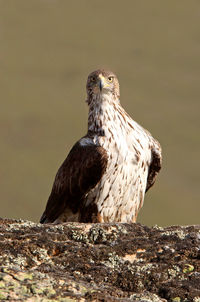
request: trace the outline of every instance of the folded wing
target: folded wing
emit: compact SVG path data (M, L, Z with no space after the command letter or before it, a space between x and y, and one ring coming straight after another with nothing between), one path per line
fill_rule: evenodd
M88 191L95 187L100 180L105 171L107 166L107 162L108 158L105 149L101 147L94 144L92 139L84 138L76 143L63 163L59 169L56 175L52 190L47 203L46 208L40 220L41 224L42 223L54 222L63 212L67 207L74 213L78 212L78 210L81 206L81 202L84 198ZM83 141L88 143L80 143Z
M154 141L154 145L151 150L152 154L152 156L151 163L149 167L149 171L147 181L146 192L152 187L155 182L157 176L161 168L162 163L161 148L160 144L155 140Z

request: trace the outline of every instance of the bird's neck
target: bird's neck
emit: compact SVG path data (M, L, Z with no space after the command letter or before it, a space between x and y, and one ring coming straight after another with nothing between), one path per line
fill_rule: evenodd
M113 123L117 122L118 113L118 109L121 108L119 100L112 97L108 95L102 95L104 96L99 95L94 99L90 100L89 104L88 125L88 133L100 135L98 136L105 136L107 131L112 127L113 127Z

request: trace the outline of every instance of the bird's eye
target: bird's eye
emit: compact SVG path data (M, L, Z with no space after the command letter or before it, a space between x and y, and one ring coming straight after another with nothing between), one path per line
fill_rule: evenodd
M108 81L111 82L113 81L113 77L109 76L111 77L108 77Z
M91 77L91 81L94 82L95 82L96 78L95 77Z

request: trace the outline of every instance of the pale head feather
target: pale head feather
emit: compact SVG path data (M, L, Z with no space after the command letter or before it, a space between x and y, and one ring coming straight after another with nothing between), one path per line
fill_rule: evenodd
M87 98L86 102L90 105L92 101L97 100L98 100L105 95L106 96L108 96L117 101L119 101L120 94L119 83L119 82L116 75L112 72L107 70L101 69L99 69L89 74L87 81L86 88L87 94Z

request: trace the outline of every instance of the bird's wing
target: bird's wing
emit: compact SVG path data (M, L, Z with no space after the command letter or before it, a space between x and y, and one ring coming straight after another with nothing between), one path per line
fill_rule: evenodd
M153 144L151 149L152 159L151 157L151 162L149 168L148 176L147 181L146 192L152 187L155 182L157 176L161 168L162 162L161 147L159 143L154 139L153 140Z
M101 147L94 144L92 139L85 137L76 143L63 163L59 169L56 175L52 190L47 203L46 208L40 220L41 223L54 222L64 210L67 206L71 209L73 213L77 212L80 204L81 199L85 196L89 190L95 187L95 186L100 180L106 169L108 156L104 148Z

